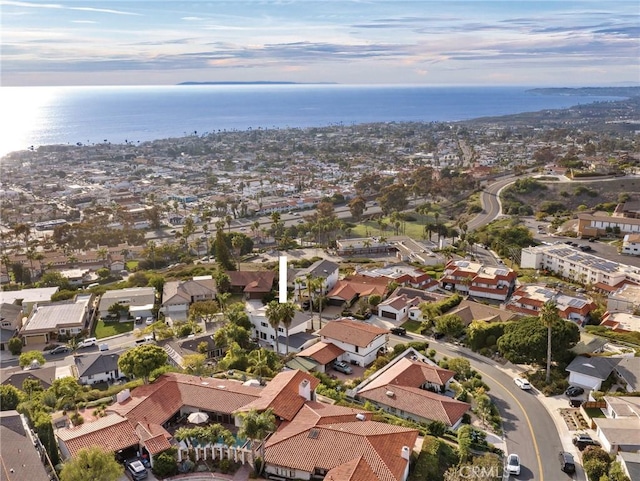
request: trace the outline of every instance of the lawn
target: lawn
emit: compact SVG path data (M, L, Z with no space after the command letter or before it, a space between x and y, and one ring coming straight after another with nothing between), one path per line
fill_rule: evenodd
M585 408L585 411L590 418L604 418L605 416L601 408Z
M129 332L133 331L134 321L120 322L113 322L105 323L103 319L99 319L96 323L94 331L94 336L99 339Z

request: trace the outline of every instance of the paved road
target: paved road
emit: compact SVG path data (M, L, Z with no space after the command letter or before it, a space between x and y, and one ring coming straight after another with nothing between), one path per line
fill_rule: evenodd
M501 204L499 200L499 195L501 190L508 185L515 182L516 177L511 175L499 180L489 185L481 192L480 199L483 211L467 223L468 230L473 230L487 224L497 218L501 213Z
M521 474L510 478L519 480L554 481L565 478L556 461L558 454L562 449L562 444L554 422L544 405L537 399L535 390L527 391L520 390L513 382L516 373L510 374L504 372L495 361L478 355L465 348L427 338L429 347L435 349L440 357L464 357L469 359L473 368L477 370L490 388L490 395L500 410L508 453L517 453L521 460ZM422 336L411 335L407 336L398 336L392 335L390 344L405 343L411 340L424 340Z

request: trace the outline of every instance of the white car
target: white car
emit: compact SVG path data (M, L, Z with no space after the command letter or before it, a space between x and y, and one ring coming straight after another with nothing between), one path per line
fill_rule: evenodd
M510 454L507 459L506 469L509 474L519 475L520 473L520 460L518 455L516 454Z
M97 339L94 337L90 337L92 338L87 338L82 341L78 344L78 348L83 348L95 346L97 343Z
M531 385L528 380L519 377L514 379L515 384L523 390L529 390L532 388Z

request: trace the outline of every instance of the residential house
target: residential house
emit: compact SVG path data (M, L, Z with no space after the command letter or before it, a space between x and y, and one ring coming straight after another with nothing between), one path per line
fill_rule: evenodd
M565 294L559 291L545 286L533 285L521 285L513 293L510 299L506 304L506 308L510 310L524 315L535 316L539 315L543 305L548 302L555 302L558 314L561 318L575 322L582 327L588 321L590 312L596 309L597 305L590 299L583 296Z
M78 295L75 300L40 306L35 306L20 333L23 338L25 345L46 344L53 340L78 335L87 327L87 323L92 295Z
M0 477L1 481L48 481L52 479L49 473L53 468L46 469L45 464L44 449L38 439L32 433L25 416L14 410L0 411L0 440Z
M56 378L56 366L46 366L27 370L17 366L0 370L0 384L5 385L11 385L21 390L25 380L29 379L39 381L44 390L48 389Z
M101 296L98 308L98 314L100 318L109 318L109 308L115 304L128 307L130 317L141 317L145 318L153 315L153 310L156 300L156 291L154 287L134 287L132 288L127 288L107 291Z
M265 343L275 350L276 348L276 336L278 336L278 342L281 354L286 353L286 339L284 344L280 343L280 336L286 336L286 330L284 326L280 324L275 330L270 324L266 314L268 306L264 305L260 302L252 301L246 301L246 308L249 318L253 326L252 336L263 344ZM299 333L305 332L310 326L311 316L305 312L296 311L296 312L288 331L290 336Z
M482 264L465 260L451 260L446 265L443 275L439 281L442 288L461 292L477 298L482 298L505 301L513 291L517 275L513 270L504 266L495 267L485 266Z
M523 248L521 252L521 267L535 269L546 270L580 283L589 284L607 292L617 291L624 283L640 283L640 272L637 268L607 260L591 254L586 253L565 244L554 244Z
M626 234L623 239L621 251L622 254L631 255L637 256L640 255L640 234Z
M383 278L376 278L358 275L353 275L337 281L336 285L326 294L328 305L345 306L343 305L351 306L359 299L367 299L372 295L378 295L382 298L386 292L388 280Z
M303 359L311 365L305 366L306 370L326 373L331 364L342 356L345 352L342 348L337 345L330 342L325 342L319 341L296 354L296 358Z
M566 370L569 374L569 384L582 386L588 389L599 390L602 384L614 370L622 358L590 356L578 356L567 366Z
M640 479L640 452L636 453L627 452L619 451L616 457L616 461L620 462L623 471L630 480Z
M244 294L246 300L259 300L264 298L274 289L275 271L225 271L229 277L231 286L231 292Z
M410 460L418 435L416 430L374 421L371 413L361 409L308 401L300 409L294 418L267 439L265 446L265 472L269 478L289 480L333 479L407 481L409 472Z
M410 309L419 306L423 301L419 296L411 297L406 294L393 295L393 294L383 301L377 306L378 312L378 316L392 321L396 324L399 324L405 321L409 316Z
M324 295L332 289L336 284L339 278L339 266L337 263L323 259L316 262L307 268L297 271L295 275L294 286L294 292L298 299L308 296L308 292L307 279L322 279L322 287L319 292Z
M609 294L607 302L607 312L613 312L640 313L640 285L630 284L625 284L617 290Z
M356 387L355 394L356 399L365 400L373 403L379 408L398 416L422 423L429 423L433 421L439 421L455 430L461 423L463 415L470 409L470 405L442 394L449 391L449 385L455 373L432 364L428 359L411 349L401 354L371 377Z
M466 299L464 299L455 307L446 312L447 315L455 315L462 319L466 327L474 321L490 323L491 322L506 322L515 319L519 315L511 311Z
M365 367L369 365L375 361L378 351L386 347L388 330L367 323L349 319L337 319L326 323L318 332L322 342L333 344L341 348L344 352L339 360Z
M0 305L0 351L8 350L8 341L15 336L22 326L22 322L23 310L21 305L4 303Z
M211 276L198 276L190 280L182 281L169 281L164 284L163 291L162 302L160 310L165 316L175 320L185 320L188 316L188 311L190 306L193 302L200 301L214 300L217 294L215 282Z
M640 392L640 357L625 356L621 358L617 365L614 368L616 374L621 383L626 387L627 392Z
M434 291L438 286L438 282L423 271L406 264L393 264L382 267L369 269L365 268L357 268L356 271L358 275L369 277L386 279L390 282L394 282L399 285L419 289L423 291Z
M48 287L42 288L23 289L15 291L0 291L0 305L9 304L14 304L22 306L23 311L25 315L29 313L34 305L42 306L51 303L51 298L59 289L59 287Z
M640 451L640 398L628 396L605 396L606 407L603 411L607 417L603 418L593 418L596 428L596 434L602 445L602 448L610 454L615 454L621 452L636 452Z
M625 312L606 312L603 316L600 325L608 328L616 332L625 333L640 332L640 315L636 315Z
M172 339L160 342L160 344L165 350L169 357L169 361L177 367L183 367L184 356L195 354L205 354L206 360L213 360L223 358L226 349L215 344L214 335L209 333L203 335L191 337L176 340ZM200 345L206 345L206 351L201 353L200 349Z
M123 351L119 350L117 351L104 351L95 353L78 355L74 359L75 364L74 366L76 375L80 384L89 385L112 382L121 376L118 365L119 358Z

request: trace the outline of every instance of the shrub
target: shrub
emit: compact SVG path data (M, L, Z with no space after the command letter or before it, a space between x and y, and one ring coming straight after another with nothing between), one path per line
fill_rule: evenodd
M17 337L12 337L8 342L8 348L12 355L20 355L22 351L23 345L23 343L21 339Z
M175 475L178 473L178 469L175 457L170 450L161 453L156 456L152 472L160 477L167 477ZM175 447L171 449L175 451Z
M229 472L231 468L231 461L228 459L222 459L219 464L219 468L222 473L225 474Z

